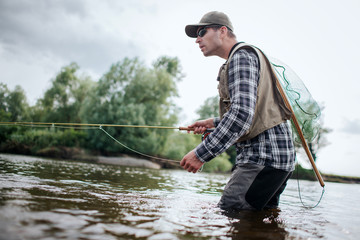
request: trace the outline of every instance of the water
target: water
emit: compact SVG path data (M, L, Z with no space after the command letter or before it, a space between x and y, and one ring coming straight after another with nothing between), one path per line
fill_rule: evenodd
M0 239L111 239L231 239L358 239L360 219L359 217L360 209L358 202L360 194L360 185L326 183L326 192L320 205L314 209L304 208L299 201L297 180L291 180L281 199L280 210L263 211L255 212L247 211L231 214L225 214L216 207L229 175L200 173L194 174L179 170L156 170L53 160L24 156L0 154ZM322 188L316 182L300 181L302 199L306 205L314 205L320 197Z

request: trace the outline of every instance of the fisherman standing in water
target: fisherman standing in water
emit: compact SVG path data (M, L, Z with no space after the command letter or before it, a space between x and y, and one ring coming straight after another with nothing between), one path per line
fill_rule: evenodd
M295 162L295 152L290 129L286 121L290 119L291 113L282 99L276 87L270 63L260 49L242 42L237 42L233 26L226 14L214 11L204 15L198 24L187 25L184 30L189 37L195 38L204 56L217 56L226 60L225 64L220 68L218 79L220 100L219 104L220 112L220 117L197 121L188 127L194 128L194 133L203 133L206 129L215 128L213 132L193 150L184 156L180 164L187 171L196 173L204 163L209 161L222 153L232 145L236 146L237 153L236 162L230 179L225 188L219 204L220 209L253 209L276 208L279 203L279 199L294 168Z

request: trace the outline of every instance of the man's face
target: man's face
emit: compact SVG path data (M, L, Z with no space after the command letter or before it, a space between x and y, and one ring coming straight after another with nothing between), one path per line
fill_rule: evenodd
M203 52L204 56L210 56L217 55L219 49L221 45L220 35L220 31L217 31L217 29L209 27L199 27L197 33L198 33L198 37L196 39L196 43L200 44L199 45L200 50Z

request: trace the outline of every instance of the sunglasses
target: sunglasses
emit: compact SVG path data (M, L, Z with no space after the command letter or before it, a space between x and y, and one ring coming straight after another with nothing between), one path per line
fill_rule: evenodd
M207 26L201 29L197 32L197 37L203 37L207 32L207 28L219 28L223 25L209 25L211 26Z

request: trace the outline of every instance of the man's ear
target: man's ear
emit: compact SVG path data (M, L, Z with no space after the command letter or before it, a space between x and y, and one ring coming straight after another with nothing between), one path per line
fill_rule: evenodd
M226 26L222 26L219 30L220 30L221 35L224 39L225 36L227 36L227 32L228 30Z

